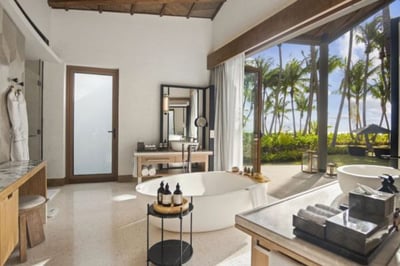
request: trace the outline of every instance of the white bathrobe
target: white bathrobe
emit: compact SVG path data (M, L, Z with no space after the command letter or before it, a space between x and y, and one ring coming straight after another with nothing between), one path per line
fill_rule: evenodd
M7 105L9 117L11 125L11 160L14 161L29 160L28 133L28 123L26 103L24 96L21 90L13 86L12 86L7 96Z

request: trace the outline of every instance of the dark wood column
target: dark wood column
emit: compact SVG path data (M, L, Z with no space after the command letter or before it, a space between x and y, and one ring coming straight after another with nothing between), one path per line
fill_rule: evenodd
M325 172L327 163L327 151L328 147L327 142L327 137L328 133L327 131L328 109L328 66L329 48L327 42L322 42L320 45L320 49L319 72L320 80L319 89L317 95L317 108L318 130L318 168L320 172Z

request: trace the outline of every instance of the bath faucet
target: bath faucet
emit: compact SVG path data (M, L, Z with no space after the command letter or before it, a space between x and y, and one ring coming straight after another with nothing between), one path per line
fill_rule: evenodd
M193 145L189 144L188 147L187 165L187 169L188 173L191 173L192 171L191 158L191 154L194 149L195 149L196 145Z
M187 145L187 157L185 161L185 146L186 145L182 144L182 155L183 171L186 173L191 173L192 169L191 164L191 154L194 149L195 149L196 145L190 145L192 144Z

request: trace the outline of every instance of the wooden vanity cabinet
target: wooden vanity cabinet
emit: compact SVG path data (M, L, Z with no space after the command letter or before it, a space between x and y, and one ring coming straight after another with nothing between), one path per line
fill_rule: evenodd
M4 265L9 255L14 249L18 242L18 190L17 190L4 197L0 198L0 244L0 265Z
M136 168L133 171L133 176L138 178L138 183L142 182L141 170L143 166L158 164L179 163L186 162L188 154L184 152L184 157L182 161L182 153L174 151L164 151L160 152L154 151L156 152L134 152L134 159ZM213 153L210 151L196 151L191 153L191 163L200 163L203 167L203 171L207 172L209 167L208 165L209 157Z

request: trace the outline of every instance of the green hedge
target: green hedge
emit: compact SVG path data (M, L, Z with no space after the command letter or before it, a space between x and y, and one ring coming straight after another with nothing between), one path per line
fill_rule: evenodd
M280 134L276 134L264 135L261 139L261 159L262 163L273 162L280 162L297 161L301 160L302 153L307 150L317 150L318 136L314 134L300 135L295 137L290 133L282 133ZM332 142L333 135L331 132L328 136L328 154L347 154L347 145L353 143L351 136L347 133L342 133L337 135L336 146L334 147L330 147L330 143ZM244 163L250 163L252 143L252 139L253 135L250 133L244 133L243 138ZM377 135L374 145L388 145L389 140L387 134L382 135ZM365 140L362 138L358 144L365 145Z

